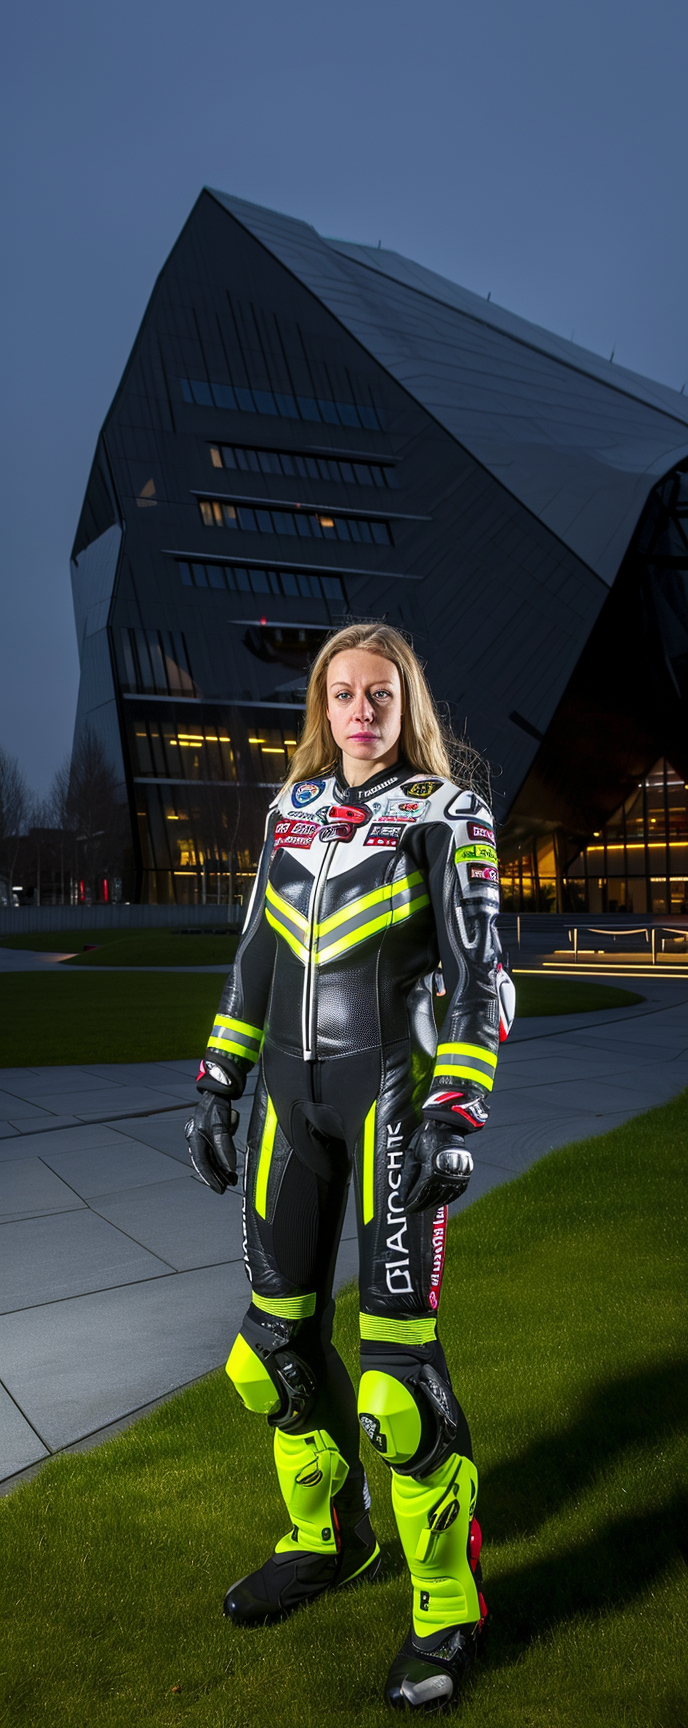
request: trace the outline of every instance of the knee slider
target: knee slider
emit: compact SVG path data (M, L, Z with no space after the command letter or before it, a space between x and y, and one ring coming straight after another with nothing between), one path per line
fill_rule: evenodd
M431 1363L400 1357L386 1362L378 1368L363 1372L359 1391L359 1420L370 1441L396 1472L421 1477L435 1471L454 1448L458 1423L458 1409L450 1385Z
M226 1365L227 1373L247 1408L267 1415L270 1425L289 1431L295 1427L307 1416L315 1396L315 1379L309 1367L292 1346L292 1328L288 1322L272 1318L265 1323L254 1320L249 1313L245 1318Z

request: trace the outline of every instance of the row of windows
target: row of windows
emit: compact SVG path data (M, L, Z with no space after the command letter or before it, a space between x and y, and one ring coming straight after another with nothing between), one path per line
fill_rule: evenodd
M397 484L394 468L386 464L348 460L291 452L212 444L209 449L213 467L323 480L351 484L374 485L380 488L395 488Z
M121 636L126 685L132 690L176 695L193 696L195 691L185 639L179 632L122 627Z
M250 778L261 782L282 775L297 743L292 720L281 725L263 726L257 721L237 747L225 725L191 724L183 730L173 722L138 716L129 723L136 775L204 782L237 781L239 765ZM180 812L178 817L173 804L167 815L168 822L185 819Z
M186 402L228 410L266 414L286 418L375 431L385 430L381 412L370 405L338 402L317 398L241 387L193 379L179 378L183 398Z
M236 505L219 501L199 500L199 506L202 520L205 527L224 527L246 531L325 539L368 544L389 545L394 544L388 522L379 520L366 520L359 517L330 516L324 513L301 510L296 512Z
M211 588L239 593L272 594L290 598L302 598L345 602L345 595L341 581L338 576L318 575L305 572L280 571L257 568L244 568L239 566L180 561L178 565L183 585L198 588Z

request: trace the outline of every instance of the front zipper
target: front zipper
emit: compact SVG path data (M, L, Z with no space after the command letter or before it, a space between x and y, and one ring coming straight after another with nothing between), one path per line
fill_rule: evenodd
M315 951L316 947L318 922L323 893L331 861L339 843L338 841L325 843L323 860L316 878L312 895L308 935L308 958L305 971L302 1005L302 1052L304 1061L315 1060L316 1000L315 974L316 970Z

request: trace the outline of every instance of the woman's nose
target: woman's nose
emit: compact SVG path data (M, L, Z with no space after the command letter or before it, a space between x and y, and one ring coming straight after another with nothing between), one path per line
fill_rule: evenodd
M370 721L374 718L375 713L374 706L365 691L359 691L356 699L355 708L355 719Z

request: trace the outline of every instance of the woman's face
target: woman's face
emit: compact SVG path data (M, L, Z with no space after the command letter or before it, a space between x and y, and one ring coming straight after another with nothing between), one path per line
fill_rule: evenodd
M327 673L327 713L335 743L342 752L343 765L351 784L361 784L365 777L356 765L373 764L390 765L398 759L402 717L402 691L399 671L393 662L363 647L337 653L330 662Z

